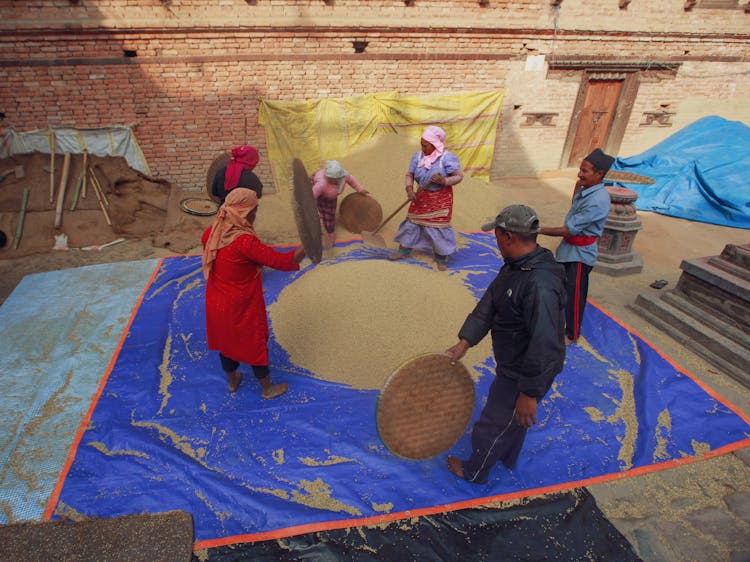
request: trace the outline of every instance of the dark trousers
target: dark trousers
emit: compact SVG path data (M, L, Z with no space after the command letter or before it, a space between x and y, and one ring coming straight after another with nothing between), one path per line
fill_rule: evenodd
M489 472L499 460L510 469L514 467L525 440L526 428L516 422L514 418L516 401L519 395L517 381L498 374L490 387L486 403L478 420L472 430L472 453L469 459L463 462L464 478L469 481L482 484L487 482Z
M240 363L219 353L222 369L226 372L232 372L237 370ZM251 366L255 377L260 380L268 376L270 372L269 367L264 365L265 366Z
M580 262L564 262L566 274L566 287L567 297L565 319L566 320L565 335L571 340L576 341L580 334L580 328L582 321L587 298L589 274L593 267Z

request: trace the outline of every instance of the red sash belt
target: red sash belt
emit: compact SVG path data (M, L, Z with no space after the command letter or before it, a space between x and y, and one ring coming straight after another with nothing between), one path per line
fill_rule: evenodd
M597 241L598 237L592 236L582 236L569 235L563 237L563 240L571 245L580 247L585 246L589 246Z
M416 194L416 200L412 202L408 210L407 217L413 223L424 226L440 228L450 227L452 214L453 198L453 190L451 185L435 191L419 190Z

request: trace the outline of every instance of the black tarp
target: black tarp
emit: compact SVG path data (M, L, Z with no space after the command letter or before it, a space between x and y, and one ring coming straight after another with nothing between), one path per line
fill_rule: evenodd
M212 548L195 555L194 562L278 561L317 560L334 561L446 561L450 560L485 561L521 560L526 561L575 561L583 560L617 562L640 561L625 537L614 527L599 509L592 495L584 488L571 491L524 500L518 504L508 507L475 508L392 522L386 525L351 528L311 533L279 539Z

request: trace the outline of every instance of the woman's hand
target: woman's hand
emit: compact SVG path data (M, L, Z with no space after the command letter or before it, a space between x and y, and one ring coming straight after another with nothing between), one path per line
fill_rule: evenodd
M299 264L306 256L305 249L301 246L297 246L299 247L296 247L293 253L293 258L295 262Z
M445 186L446 184L446 178L440 174L436 173L431 177L430 182L436 184L436 185Z
M413 189L413 187L406 187L406 192L408 199L412 201L416 200L416 195Z

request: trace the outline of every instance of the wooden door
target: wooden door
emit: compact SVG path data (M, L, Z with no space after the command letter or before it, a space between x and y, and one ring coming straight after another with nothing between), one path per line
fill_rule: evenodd
M568 167L578 167L582 159L597 147L605 148L618 104L624 80L613 79L592 79L587 82L585 95L573 142L568 161Z

